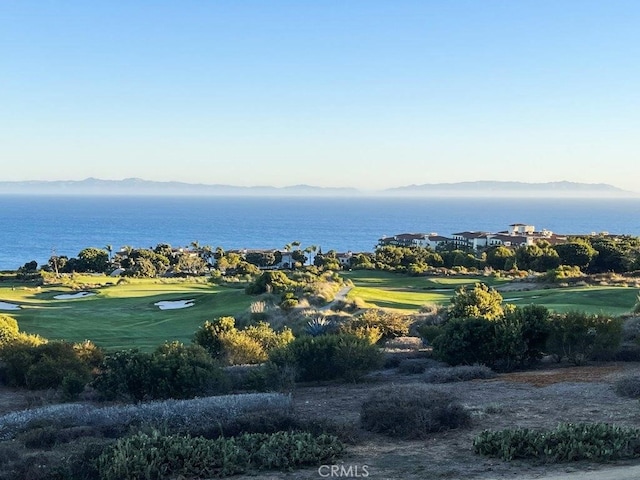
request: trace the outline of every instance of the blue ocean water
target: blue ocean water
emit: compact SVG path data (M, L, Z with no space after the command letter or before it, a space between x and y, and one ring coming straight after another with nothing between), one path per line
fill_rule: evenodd
M0 269L15 269L32 259L43 264L52 254L74 256L85 247L113 245L114 251L126 245L138 248L154 246L159 243L168 243L174 246L186 246L193 242L226 249L241 248L280 248L293 241L300 241L302 246L317 245L324 251L372 251L379 237L406 232L434 232L446 236L461 230L499 231L514 223L527 223L559 233L587 233L604 231L640 236L640 199L545 199L403 198L355 197L333 198L308 197L107 197L49 196L0 196Z

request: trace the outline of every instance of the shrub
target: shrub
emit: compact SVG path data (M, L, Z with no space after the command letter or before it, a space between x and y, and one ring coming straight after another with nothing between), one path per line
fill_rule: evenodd
M17 321L13 318L7 315L0 314L0 348L15 341L17 338L19 333L19 329Z
M385 342L384 346L386 350L405 350L412 351L416 352L422 349L424 346L423 342L420 338L412 336L404 336L391 339Z
M253 294L253 295L265 293L283 293L294 284L286 275L284 272L274 270L263 272L254 282L247 286L245 290L247 294Z
M470 424L470 414L450 394L423 386L395 386L381 389L373 393L363 404L361 410L361 422L364 429L394 437L409 439L425 438L429 433L466 426Z
M579 267L575 266L562 265L554 269L550 270L545 274L544 278L549 281L557 283L570 278L578 278L582 277L582 273Z
M482 318L470 318L466 319L454 319L445 324L443 333L433 341L433 352L436 357L450 365L469 364L492 364L496 357L495 346L495 323Z
M123 478L147 478L164 479L180 477L224 477L244 472L251 468L259 470L291 468L296 466L315 465L334 460L343 452L344 447L337 438L326 435L314 436L308 433L279 432L272 434L246 434L236 437L211 440L200 437L161 435L157 431L149 435L141 433L119 440L115 445L108 447L98 460L98 469L103 480L119 480Z
M195 345L185 346L176 341L160 346L152 354L142 353L135 350L117 352L107 357L98 376L93 382L93 386L106 399L132 399L138 401L145 399L188 398L214 392L224 391L226 387L223 374L220 368L201 346Z
M382 361L382 357L380 351L366 340L351 335L340 334L314 337L299 337L285 347L272 351L270 359L277 367L292 366L297 370L296 379L302 381L308 381L327 380L339 378L351 381L357 381L367 372L379 367Z
M593 424L561 424L552 430L540 431L518 428L499 431L484 431L474 439L473 444L476 453L509 461L516 459L539 459L550 463L585 460L596 461L607 461L640 457L640 430L601 423Z
M555 355L560 359L565 358L577 365L581 364L596 354L599 358L613 357L620 344L622 336L622 320L596 315L590 315L580 312L569 312L564 314L556 314L551 317L549 338L547 343L548 353Z
M614 389L617 394L621 396L633 398L640 398L640 377L636 376L627 376L617 380L614 384Z
M474 317L492 320L503 316L502 297L499 292L483 283L475 283L473 290L469 290L464 286L457 288L454 295L451 299L451 305L448 312L449 318L467 318Z
M295 377L296 373L293 367L287 365L283 366L276 365L272 362L268 362L258 365L238 365L227 367L225 373L230 383L230 387L232 391L255 391L259 392L272 391L286 391L291 390L295 383Z
M438 336L444 333L444 328L440 325L427 324L426 323L416 327L416 332L423 340L426 345L431 345Z
M33 389L57 388L62 385L64 379L70 376L83 381L85 385L91 378L90 366L79 357L72 343L56 341L33 346L27 343L17 342L7 345L2 350L1 355L3 362L1 373L4 382L11 386L21 386Z
M477 379L487 379L496 377L496 373L488 367L483 365L475 365L471 366L461 366L446 368L431 368L425 371L423 377L425 382L430 383L446 383L466 381Z
M23 443L25 447L33 449L36 448L51 448L56 444L58 429L53 426L46 426L44 427L37 427L29 430L17 436L17 440Z
M286 327L280 332L275 332L267 322L260 322L240 330L236 328L234 317L221 317L211 322L207 322L195 333L194 342L207 350L212 357L220 360L227 365L262 363L267 360L269 351L284 346L294 339L292 331Z
M375 343L379 340L386 340L408 334L410 321L408 317L396 313L384 312L378 309L369 309L360 315L349 319L343 326L342 330L346 333L351 333L371 340L378 338L370 343Z
M258 412L262 415L267 416L290 411L292 398L288 395L269 393L254 394L229 395L183 400L169 400L148 402L136 404L99 407L83 404L57 404L30 410L14 412L0 416L0 440L12 439L17 433L27 430L36 423L41 425L90 426L97 427L110 431L120 432L132 425L143 425L149 428L165 428L173 431L188 432L195 428L202 428L206 426L223 424L249 412Z

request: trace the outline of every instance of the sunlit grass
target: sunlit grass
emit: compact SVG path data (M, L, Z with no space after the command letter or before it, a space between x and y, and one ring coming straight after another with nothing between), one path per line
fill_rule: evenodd
M165 282L157 280L135 280L128 283L86 289L97 295L78 299L56 300L55 296L62 293L73 293L72 288L56 285L39 288L0 286L0 300L21 305L21 310L6 312L15 318L23 331L39 334L47 338L74 341L89 339L108 349L135 348L146 350L152 349L166 341L177 340L188 343L197 329L204 321L225 315L236 315L246 310L253 300L240 289L220 287L205 283L181 282ZM172 300L194 300L194 307L172 310L161 310L153 303Z

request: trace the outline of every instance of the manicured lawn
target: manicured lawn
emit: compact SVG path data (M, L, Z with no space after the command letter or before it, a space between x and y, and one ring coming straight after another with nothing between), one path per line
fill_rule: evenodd
M65 300L55 300L54 296L65 293L74 293L70 288L61 286L43 287L39 290L21 287L0 286L0 300L19 304L24 308L16 311L2 311L16 318L22 331L36 333L50 339L62 339L73 341L91 340L108 349L138 348L149 351L166 341L177 340L188 343L197 329L204 321L225 315L236 315L246 310L253 300L240 289L225 288L203 283L177 282L164 282L153 280L133 280L128 284L105 286L88 290L95 292L95 296ZM161 310L153 303L172 300L194 300L194 307L171 310Z
M433 303L448 305L455 289L463 284L471 285L478 282L483 282L495 287L507 284L508 280L490 277L412 277L386 272L364 271L345 272L344 277L351 279L355 286L349 293L348 298L360 298L371 306L416 311L424 304ZM530 304L541 304L556 312L564 312L572 310L584 311L591 314L602 314L617 315L627 313L632 309L637 299L638 290L634 288L606 286L588 286L584 287L539 289L527 291L503 292L504 302L522 306Z
M478 282L482 282L492 286L497 286L508 282L509 281L501 278L480 276L474 277L470 276L448 277L414 277L388 272L364 270L356 270L348 272L341 272L341 276L352 281L357 286L364 286L390 289L407 288L419 290L425 290L447 288L454 289L459 286L467 284L471 285Z
M530 304L541 304L556 312L565 312L573 310L582 311L592 314L601 314L618 315L629 313L637 301L638 290L634 288L606 286L588 286L583 287L543 289L521 292L511 292L503 294L504 302L522 306Z

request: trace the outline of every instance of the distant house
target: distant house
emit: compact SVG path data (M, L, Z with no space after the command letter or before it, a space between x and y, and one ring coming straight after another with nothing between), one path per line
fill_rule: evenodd
M378 246L384 246L389 245L405 247L428 247L434 249L443 244L450 242L451 239L441 236L436 233L401 233L403 234L398 234L391 237L384 237L378 240Z
M532 245L535 239L530 236L525 236L512 234L493 234L488 237L488 246L500 246L513 247L515 248L528 245Z
M342 267L350 267L351 265L351 259L353 255L351 251L349 251L345 253L336 253L335 256L336 258L339 262Z
M452 234L452 242L456 248L471 249L476 250L488 246L488 237L493 234L486 232L465 231Z

